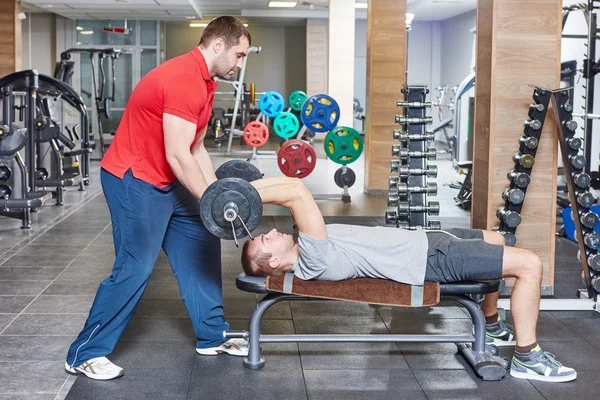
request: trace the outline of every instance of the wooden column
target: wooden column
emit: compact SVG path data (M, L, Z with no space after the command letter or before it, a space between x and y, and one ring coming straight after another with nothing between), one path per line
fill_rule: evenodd
M354 75L355 21L355 9L354 2L350 2L346 0L329 0L328 58L328 89L327 93L338 102L340 109L340 117L338 125L352 127L354 119L353 112L354 86Z
M21 65L22 59L21 28L21 21L17 16L19 9L19 5L16 0L0 0L0 34L0 77L1 77L22 69Z
M395 103L402 99L401 89L405 82L406 54L406 0L369 0L367 23L367 67L365 145L365 193L387 193L390 173L391 148L393 143L393 130L399 127L395 123L395 115L401 113Z
M477 53L475 95L473 182L472 213L472 228L491 229L499 225L495 210L505 204L501 194L509 185L506 175L514 166L513 155L519 151L519 139L523 134L523 121L527 119L529 106L533 101L532 96L535 85L551 89L560 88L562 0L537 0L531 3L518 0L479 0L477 14ZM540 256L544 263L543 293L550 294L554 280L554 265L556 210L557 144L552 112L548 111L522 211L522 221L517 230L517 247L528 249Z

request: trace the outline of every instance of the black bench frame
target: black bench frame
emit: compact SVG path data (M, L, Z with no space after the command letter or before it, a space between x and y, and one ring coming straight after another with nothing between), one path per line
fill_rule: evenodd
M481 282L470 282L447 284L440 284L441 300L456 303L465 308L471 317L474 327L473 334L450 335L430 334L376 334L354 335L324 334L309 334L265 335L260 334L262 316L270 307L281 301L316 299L307 297L268 291L266 287L266 277L253 277L240 274L236 280L236 285L241 291L266 294L256 305L250 319L248 331L237 332L233 331L226 332L226 338L246 338L249 342L249 355L244 360L244 365L251 369L261 369L266 362L261 355L260 343L311 342L418 342L441 343L455 343L460 351L482 379L495 381L500 380L505 376L509 365L508 361L496 355L492 348L486 348L485 339L485 318L481 310L479 302L485 294L497 292L501 281Z

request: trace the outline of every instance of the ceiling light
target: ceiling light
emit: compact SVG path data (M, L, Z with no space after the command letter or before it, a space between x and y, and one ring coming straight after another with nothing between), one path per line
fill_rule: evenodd
M88 30L86 31L81 31L80 33L83 35L91 35L95 32L92 30Z
M292 8L296 7L297 3L297 1L270 1L268 6L272 8Z
M357 3L359 2L355 3L355 8L365 9L368 8L368 3Z
M51 4L46 4L48 5L43 5L43 7L47 8L51 8L55 6Z
M82 31L84 28L80 26L77 26L76 29L78 31Z
M406 25L409 26L410 26L415 16L415 14L410 13L406 13Z
M186 19L193 19L197 17L194 16L185 16Z

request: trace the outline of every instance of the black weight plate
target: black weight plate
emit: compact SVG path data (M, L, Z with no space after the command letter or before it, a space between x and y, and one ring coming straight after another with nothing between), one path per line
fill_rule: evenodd
M255 180L260 179L263 177L262 173L258 169L258 168L249 162L240 160L230 160L221 165L215 172L217 179L230 178L240 178L248 182L251 182Z
M225 205L231 202L237 204L239 217L243 220L250 233L257 227L262 217L263 206L260 196L255 188L243 179L237 178L224 178L215 182L208 187L200 201L200 214L205 227L214 235L221 238L230 240L234 239L234 231L231 226L231 222L225 220L223 213ZM235 236L239 239L248 235L238 217L234 222Z
M334 180L337 186L341 188L345 186L352 187L356 180L356 176L353 170L347 167L346 168L346 172L342 171L344 167L339 167L336 171L334 175Z

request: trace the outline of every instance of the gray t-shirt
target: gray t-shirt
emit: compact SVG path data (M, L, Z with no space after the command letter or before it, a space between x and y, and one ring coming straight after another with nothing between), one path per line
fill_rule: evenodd
M362 277L388 279L403 283L421 286L424 282L427 258L428 241L425 231L412 231L388 227L370 227L350 225L332 224L326 226L328 236L326 240L318 240L300 232L298 238L299 258L295 263L292 270L297 277L304 280L318 279L336 281Z

